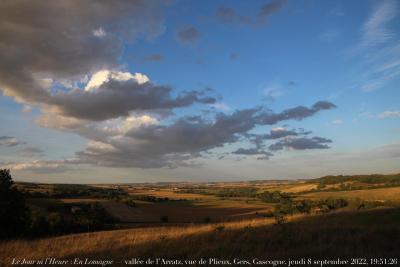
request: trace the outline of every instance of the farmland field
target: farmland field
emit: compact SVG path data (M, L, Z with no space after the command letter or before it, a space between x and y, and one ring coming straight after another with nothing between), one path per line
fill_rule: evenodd
M308 193L300 196L309 199L317 199L333 197L334 198L340 197L356 199L357 198L365 200L380 201L395 201L400 202L400 187L395 187L391 188L367 189L362 190L344 191L324 192L320 192Z
M369 257L391 257L397 255L400 240L398 235L400 222L400 188L395 178L353 177L341 176L299 181L269 181L218 183L195 183L108 185L77 185L17 184L17 188L26 196L26 202L31 212L33 232L28 239L3 241L0 245L0 258L5 266L10 266L10 260L22 254L29 259L38 259L42 257L56 257L62 260L77 258L106 259L114 262L112 266L124 265L123 260L136 258L157 258L163 257L195 260L200 258L221 257L231 260L238 256L242 259L273 257L277 258L314 256L347 257L354 255ZM383 179L391 179L386 184Z
M172 190L156 190L140 189L136 189L134 190L128 190L128 193L132 195L149 195L157 197L167 197L171 199L181 199L196 200L207 199L211 199L214 197L205 195L198 194L184 193L180 193L176 191Z

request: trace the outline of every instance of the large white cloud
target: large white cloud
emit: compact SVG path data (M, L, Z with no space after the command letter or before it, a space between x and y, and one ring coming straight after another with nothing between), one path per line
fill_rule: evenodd
M108 82L111 80L113 80L121 82L125 81L132 80L139 84L143 84L150 81L148 77L144 74L138 73L133 74L129 72L122 72L106 70L102 70L95 73L91 76L91 78L87 84L86 83L85 90L88 91L93 90L98 88L103 84Z

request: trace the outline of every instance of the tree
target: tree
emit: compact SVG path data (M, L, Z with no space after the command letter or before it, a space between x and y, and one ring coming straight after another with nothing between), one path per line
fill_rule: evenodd
M278 211L274 213L275 225L283 225L287 220L287 218L286 218L284 213Z
M29 226L30 220L29 211L25 204L24 199L22 195L13 185L13 181L9 169L0 169L0 235L0 239L22 236L25 233Z

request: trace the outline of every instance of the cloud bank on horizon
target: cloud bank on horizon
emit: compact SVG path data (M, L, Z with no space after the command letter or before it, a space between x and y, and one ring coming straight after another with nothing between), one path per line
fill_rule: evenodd
M302 82L312 89L301 88L290 76L284 86L281 78L254 77L254 73L267 72L274 64L281 65L278 60L269 63L239 62L251 56L251 44L243 43L228 52L219 48L222 44L227 47L236 46L219 38L218 28L256 37L262 32L266 34L292 15L302 12L294 2L279 0L248 4L225 2L205 3L201 10L209 10L200 16L182 13L178 20L174 14L190 9L187 3L170 3L166 1L47 1L33 2L16 0L0 2L0 88L9 107L20 106L23 113L10 113L11 117L29 117L37 131L45 133L49 128L61 134L79 136L87 145L73 147L75 153L67 155L57 152L55 157L46 147L45 141L26 136L17 126L0 137L0 166L31 174L71 173L78 176L76 170L84 169L96 174L96 168L119 168L129 174L131 169L160 169L159 175L171 169L185 169L189 172L208 167L210 162L265 162L277 157L284 157L296 151L329 151L335 144L335 135L323 129L318 121L333 112L341 116L346 115L338 98L342 91L321 94L320 85L310 79ZM361 82L349 79L347 87L357 86L359 94L375 91L396 80L400 71L400 53L393 57L399 49L396 33L389 25L398 17L396 1L385 1L372 6L372 11L359 28L360 38L351 49L349 57L358 58L357 63L369 62L373 68L367 71L357 65L353 68L366 78ZM398 118L398 105L389 103L387 95L383 95L379 107L385 109L375 112L381 121ZM197 69L208 62L223 62L219 55L214 57L215 50L220 54L227 53L226 60L234 54L237 62L222 68L216 63L206 71ZM258 94L253 82L257 79L263 83L275 83L274 87L267 86L268 90L282 93L269 93L267 103ZM344 119L326 117L325 121L341 121L330 125L342 127ZM69 147L55 134L58 148ZM225 76L217 73L225 70L242 75ZM381 49L382 57L372 53L375 46ZM294 98L280 105L280 99L289 98L292 93ZM284 49L271 44L271 50ZM277 32L288 31L284 27ZM194 9L201 3L194 3ZM254 48L255 53L263 51ZM333 37L327 41L335 42Z

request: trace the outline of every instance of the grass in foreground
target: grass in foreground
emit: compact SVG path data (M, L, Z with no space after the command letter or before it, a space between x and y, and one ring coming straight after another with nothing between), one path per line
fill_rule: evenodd
M217 257L227 259L239 258L250 259L255 257L267 259L308 257L317 258L352 257L391 257L398 256L400 244L400 209L376 209L362 212L338 212L324 215L299 217L293 218L286 224L279 226L273 225L273 220L269 219L252 220L220 224L196 225L184 227L163 227L123 230L73 235L29 241L19 240L0 243L0 259L4 261L1 266L9 266L13 258L39 259L49 257L71 259L78 258L105 259L113 259L119 261L132 258L162 257L170 259L193 259Z

